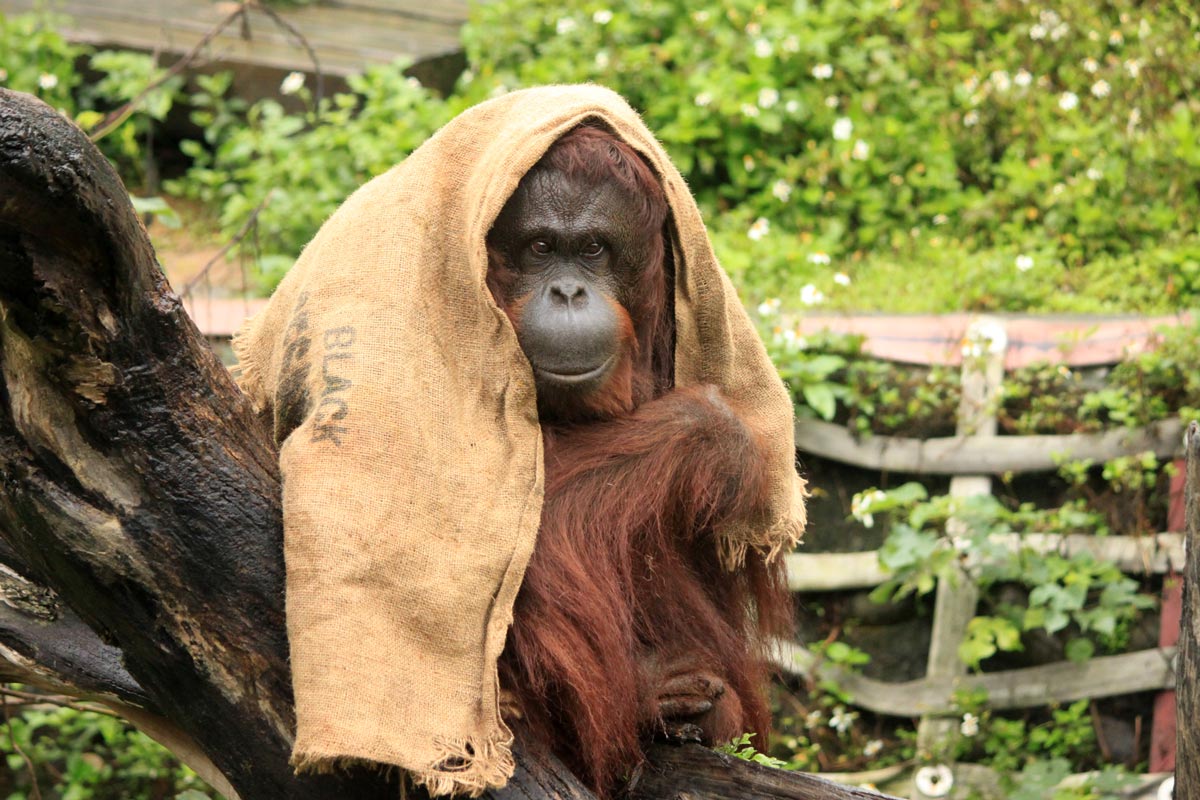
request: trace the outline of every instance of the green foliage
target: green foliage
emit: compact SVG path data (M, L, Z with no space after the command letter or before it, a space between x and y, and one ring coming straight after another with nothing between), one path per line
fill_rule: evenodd
M164 70L156 65L152 56L133 52L99 51L69 43L54 29L61 19L47 14L4 15L0 12L0 86L34 94L72 119L86 131L91 131L111 112L141 94ZM176 75L144 95L122 123L96 144L117 165L128 185L138 185L142 182L146 135L152 125L162 122L181 95L184 79ZM81 80L84 69L96 73L99 78L86 84Z
M728 743L714 748L718 752L733 756L740 759L775 768L787 768L787 762L760 752L754 747L751 740L756 734L748 732L742 734Z
M810 305L938 311L965 305L981 309L1164 309L1195 302L1200 274L1199 189L1180 167L1198 160L1196 16L1131 1L1056 4L1053 10L1017 1L926 7L911 3L838 1L763 4L748 0L683 4L654 0L616 6L594 0L566 4L532 0L509 0L477 6L464 36L471 69L459 91L475 101L497 90L541 83L592 80L611 86L631 100L666 145L712 222L714 244L729 269L755 298L792 296L811 283Z
M372 68L348 79L351 91L315 101L307 86L287 90L305 106L301 113L289 113L277 99L263 99L246 108L235 100L224 99L231 83L228 74L196 79L201 90L192 96L195 121L204 128L205 142L184 142L183 149L195 162L185 179L168 183L169 191L201 200L220 209L220 223L229 234L241 228L254 211L259 208L257 241L266 257L262 289L271 289L318 227L357 186L392 166L413 150L448 118L448 107L415 80L404 75L404 63Z
M26 800L33 796L33 780L25 758L13 748L13 740L33 765L38 787L46 800L199 800L220 797L161 746L123 721L105 715L47 706L27 709L19 715L13 711L9 725L0 724L0 750L8 769L0 772L0 795L10 800Z
M881 602L933 591L938 580L958 580L959 568L966 560L970 577L985 591L1000 584L1020 584L1028 590L1027 603L1019 607L997 603L992 614L974 617L959 648L960 658L973 669L1000 651L1021 650L1021 633L1038 630L1053 634L1070 630L1072 637L1065 647L1069 658L1085 661L1098 647L1110 652L1120 650L1127 642L1130 628L1141 611L1154 607L1154 599L1139 592L1138 583L1124 576L1116 566L1080 552L1069 557L1022 547L1014 550L991 539L992 535L1046 531L1095 531L1102 527L1102 517L1076 502L1045 511L1026 505L1010 510L992 495L957 498L942 496L928 498L922 485L910 483L889 491L871 490L855 496L851 511L861 522L874 524L874 514L887 513L891 530L879 552L880 561L892 577L873 592L872 597ZM950 519L955 521L954 536L947 533Z

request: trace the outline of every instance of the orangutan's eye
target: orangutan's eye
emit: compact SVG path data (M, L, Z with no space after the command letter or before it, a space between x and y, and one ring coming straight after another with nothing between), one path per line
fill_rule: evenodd
M536 239L529 245L532 252L540 256L544 256L549 254L552 252L552 248L549 242L544 239Z
M582 251L582 255L586 257L593 258L597 257L603 253L605 248L602 242L593 241L585 246Z

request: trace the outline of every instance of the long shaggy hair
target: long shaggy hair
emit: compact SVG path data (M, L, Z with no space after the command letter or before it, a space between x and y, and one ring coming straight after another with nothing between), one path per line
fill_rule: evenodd
M544 507L536 546L514 608L514 620L501 664L502 684L517 695L521 716L518 728L544 742L602 797L611 794L628 771L642 760L644 743L664 721L652 715L659 687L650 665L689 655L725 682L724 714L709 727L715 739L728 739L748 729L766 735L770 716L761 691L767 678L763 648L769 636L790 628L791 606L780 559L772 564L751 552L742 568L731 573L720 566L712 532L726 520L756 518L768 488L756 433L710 388L673 389L674 310L671 262L663 242L668 207L657 177L635 151L602 129L583 126L561 138L535 167L594 183L615 182L637 207L652 254L643 266L638 289L625 309L632 331L624 380L615 380L587 401L594 406L593 422L565 423L543 413L546 477ZM502 306L504 263L498 250L490 249L489 284ZM505 311L520 325L519 300Z

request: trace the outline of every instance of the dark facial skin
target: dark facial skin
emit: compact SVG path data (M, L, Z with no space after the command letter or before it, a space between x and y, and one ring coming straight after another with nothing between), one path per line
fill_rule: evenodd
M549 169L538 169L527 174L501 213L492 231L491 242L502 251L510 274L505 277L506 307L519 309L519 343L534 369L539 394L587 392L603 384L621 360L623 346L622 318L630 296L641 264L645 263L648 243L635 241L636 219L635 204L617 186L607 183L596 186Z

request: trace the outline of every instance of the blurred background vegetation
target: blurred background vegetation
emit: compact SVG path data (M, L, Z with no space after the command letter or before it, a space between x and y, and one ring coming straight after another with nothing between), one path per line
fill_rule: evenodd
M146 215L219 242L237 240L231 254L245 258L254 292L269 293L325 218L361 183L391 167L459 111L499 93L535 84L596 81L624 94L666 146L702 207L717 252L756 317L802 414L836 420L861 433L944 434L953 427L957 371L909 371L865 358L855 340L799 338L784 321L808 310L911 312L985 311L1167 314L1196 307L1200 285L1200 10L1185 0L948 1L864 0L559 2L498 0L475 5L462 34L466 67L449 93L434 92L410 76L408 63L371 67L347 79L346 90L316 98L313 75L289 74L273 95L248 99L234 92L235 74L220 70L167 78L152 56L67 43L53 14L0 16L0 85L37 94L99 137ZM199 798L213 795L190 773L121 722L82 711L15 704L0 737L10 770L0 776L0 798L42 797L79 798ZM1000 421L1008 433L1062 433L1143 424L1200 408L1200 341L1191 325L1165 338L1161 349L1098 379L1050 365L1009 376ZM793 768L846 770L879 767L913 758L912 734L846 710L832 686L803 707L783 701L776 753ZM1088 707L1073 706L1019 719L991 716L967 698L966 716L985 725L964 756L1011 771L1035 763L1025 797L1041 797L1055 774L1102 766ZM1161 530L1167 464L1064 465L1062 479L1076 505L1097 486L1128 495L1130 475L1141 476L1146 530ZM1128 592L1109 604L1117 632L1127 638L1140 604ZM834 641L823 656L849 667L861 662L863 653ZM1125 580L1093 569L1085 578L1102 588ZM167 121L190 119L189 135L180 142ZM1105 528L1105 514L1092 508L1088 531ZM107 115L134 97L138 103L115 121ZM1121 635L1097 643L1119 650ZM1045 581L1072 581L1069 570Z

